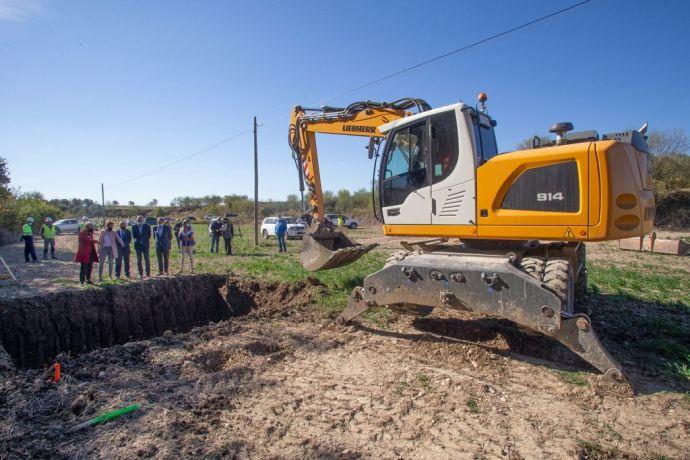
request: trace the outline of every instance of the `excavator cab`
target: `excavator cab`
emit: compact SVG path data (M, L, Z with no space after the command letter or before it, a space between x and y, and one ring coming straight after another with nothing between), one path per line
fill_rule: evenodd
M400 232L410 235L425 234L442 225L453 225L460 235L476 236L476 209L475 202L476 168L498 154L493 128L496 124L482 106L481 110L462 103L457 103L431 110L426 104L415 114L390 111L391 107L376 105L365 108L350 118L343 115L349 109L333 109L317 115L295 117L295 128L291 130L291 143L303 159L304 168L299 171L314 187L310 187L310 199L318 213L322 199L318 199L320 183L309 179L318 168L314 132L370 136L368 149L370 158L375 155L374 145L382 145L382 158L374 175L378 180L378 200L374 204L379 219L387 232ZM319 218L304 238L301 259L303 267L311 271L336 268L353 262L378 245L362 245L354 242L328 222ZM298 134L302 133L302 144L298 146Z

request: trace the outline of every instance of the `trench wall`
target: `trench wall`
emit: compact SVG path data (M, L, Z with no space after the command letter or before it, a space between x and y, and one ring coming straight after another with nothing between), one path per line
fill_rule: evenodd
M156 279L141 282L95 289L66 291L0 302L0 341L17 366L24 367L37 367L47 364L60 352L80 353L100 348L161 335L167 330L174 332L185 332L194 327L245 313L252 308L248 299L237 295L228 296L228 290L235 291L227 277L219 275L197 275L181 277Z

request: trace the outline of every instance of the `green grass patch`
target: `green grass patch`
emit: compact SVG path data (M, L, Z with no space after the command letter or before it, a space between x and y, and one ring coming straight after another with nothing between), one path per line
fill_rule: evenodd
M371 309L364 313L363 318L368 322L381 329L388 329L391 323L394 321L395 317L394 313L386 307L376 307Z
M670 371L674 376L690 381L690 366L689 362L669 362L668 365Z
M430 388L430 380L429 378L426 374L420 373L415 376L420 387L425 390L429 390Z
M655 374L665 374L672 378L687 382L690 378L690 335L688 331L686 314L690 313L690 276L687 271L646 263L621 268L607 265L592 265L589 270L589 279L594 301L601 297L607 307L616 309L615 316L608 316L614 321L620 320L619 329L625 330L630 342L636 345L629 349L635 359L641 366L649 369ZM595 302L593 309L598 308Z
M588 381L585 378L583 372L567 371L560 371L559 375L562 381L569 384L577 386L581 386L583 387L588 385Z
M477 400L473 398L470 398L466 400L466 405L470 413L474 414L478 414L480 411L479 406Z
M368 275L382 268L386 255L381 253L369 253L354 263L341 268L319 272L309 272L302 268L299 258L302 240L287 240L287 253L279 253L276 238L265 240L261 236L256 246L251 229L246 229L242 236L236 235L232 242L232 255L225 254L223 241L218 253L210 253L210 240L207 224L195 224L195 272L200 273L210 273L226 275L234 274L257 280L280 282L292 282L305 281L308 277L315 278L327 288L327 293L318 303L326 317L334 318L346 307L350 293L354 287L362 285L363 279ZM370 316L371 321L378 326L384 327L390 322L391 312L385 309L376 309ZM180 253L174 241L170 255L169 270L172 275L180 269ZM125 281L112 280L106 277L103 282L96 284L95 288L120 284ZM151 273L157 273L157 263L154 250L151 250ZM132 250L132 274L136 276L136 258ZM351 231L350 235L357 239L357 231ZM189 272L189 265L184 268Z
M60 285L65 286L72 286L77 285L79 284L78 280L69 278L60 277L55 279L55 282Z
M350 293L354 287L361 286L366 276L382 268L387 254L379 253L368 253L355 263L336 269L314 272L310 272L302 268L299 258L302 240L287 240L287 253L279 253L276 238L265 240L260 237L258 245L254 245L254 240L252 230L247 228L242 236L237 235L232 241L232 255L225 255L223 242L219 253L210 253L210 239L207 225L195 224L195 253L196 269L198 273L234 274L265 281L284 282L292 282L305 281L308 277L315 278L327 288L327 293L318 303L326 317L334 318L346 307ZM384 327L390 322L391 312L386 309L376 309L367 316L379 327ZM175 245L171 251L170 270L173 274L179 267L179 252ZM356 240L358 231L351 231L350 235ZM154 256L151 263L155 265Z
M659 274L660 267L656 266L649 268L643 266L622 268L605 265L591 265L588 272L590 287L595 294L604 292L624 296L629 296L639 300L653 302L674 310L690 311L690 275L685 270L669 270Z
M597 443L583 440L578 440L578 444L580 448L579 458L589 460L600 460L612 458L618 458L621 454L615 449L607 449Z
M623 442L623 438L621 434L616 431L610 424L606 423L604 425L605 433L611 438L619 442Z

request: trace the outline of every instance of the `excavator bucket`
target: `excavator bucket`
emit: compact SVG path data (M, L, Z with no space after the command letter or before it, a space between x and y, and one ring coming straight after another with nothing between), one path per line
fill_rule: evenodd
M366 253L375 248L378 244L363 245L353 242L342 232L330 226L315 223L303 237L303 245L301 253L301 261L302 265L306 270L313 271L323 270L341 267L356 261Z

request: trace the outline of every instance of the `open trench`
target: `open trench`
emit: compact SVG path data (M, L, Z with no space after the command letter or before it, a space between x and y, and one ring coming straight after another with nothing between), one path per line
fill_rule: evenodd
M253 281L239 281L220 275L195 275L149 280L144 282L93 289L65 291L27 298L14 299L0 303L0 342L17 367L38 367L48 364L60 353L78 354L100 348L163 335L167 330L176 333L189 331L194 327L244 314L259 306L267 292L277 292L277 296L271 296L271 301L281 301L287 296L295 297L301 289L300 285L270 284Z

